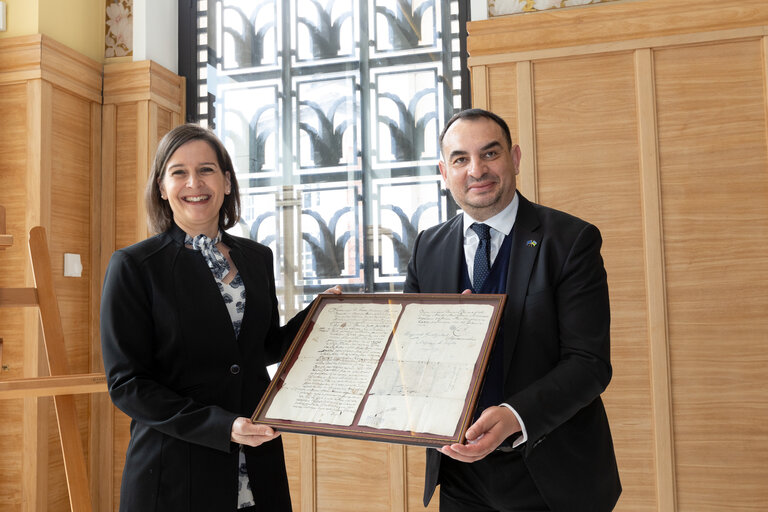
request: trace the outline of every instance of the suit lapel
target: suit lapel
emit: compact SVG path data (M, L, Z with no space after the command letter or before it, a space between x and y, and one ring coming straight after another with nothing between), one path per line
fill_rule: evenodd
M246 296L245 309L241 325L239 340L255 337L261 337L270 323L271 308L269 303L264 301L264 297L268 297L268 293L264 293L264 290L269 290L269 284L264 276L259 272L252 272L257 267L252 260L249 265L245 263L246 257L236 241L229 237L224 241L230 246L230 255L236 266L245 286Z
M436 274L436 287L437 293L454 293L464 291L460 289L464 262L464 250L463 215L456 215L454 219L449 231L449 235L439 242L438 247L436 265L440 272ZM452 280L444 278L447 276L453 276ZM442 258L442 264L439 263Z
M520 322L533 266L541 244L542 234L539 230L539 221L531 203L518 192L520 202L517 216L512 234L510 262L506 286L507 294L503 326L504 344L504 369L505 381L517 339L520 326Z

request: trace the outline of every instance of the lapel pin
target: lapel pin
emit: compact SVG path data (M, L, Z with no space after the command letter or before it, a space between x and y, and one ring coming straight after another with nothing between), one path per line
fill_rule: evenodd
M535 247L537 246L537 242L534 240L528 240L526 243L527 246L530 247Z

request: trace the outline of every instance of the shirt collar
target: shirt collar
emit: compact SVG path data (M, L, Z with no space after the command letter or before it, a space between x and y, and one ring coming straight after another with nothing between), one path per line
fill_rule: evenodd
M518 211L519 201L518 193L516 191L513 200L500 212L482 223L488 225L495 230L502 233L506 236L510 233L514 225ZM465 212L463 212L463 232L466 237L471 225L477 221Z

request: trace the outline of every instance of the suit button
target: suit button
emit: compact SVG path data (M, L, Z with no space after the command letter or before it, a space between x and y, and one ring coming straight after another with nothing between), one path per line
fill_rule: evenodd
M235 375L239 374L240 370L240 366L236 364L233 364L230 368L230 372L234 375Z

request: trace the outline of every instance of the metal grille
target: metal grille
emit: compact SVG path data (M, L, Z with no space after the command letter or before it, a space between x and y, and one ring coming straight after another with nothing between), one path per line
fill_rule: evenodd
M459 1L410 0L210 0L198 2L198 83L197 120L214 128L233 156L243 202L243 220L233 231L273 248L278 287L288 314L307 303L315 294L337 283L348 292L400 291L417 231L446 220L456 208L442 191L438 165L438 132L450 115L462 106L460 31L466 18Z

